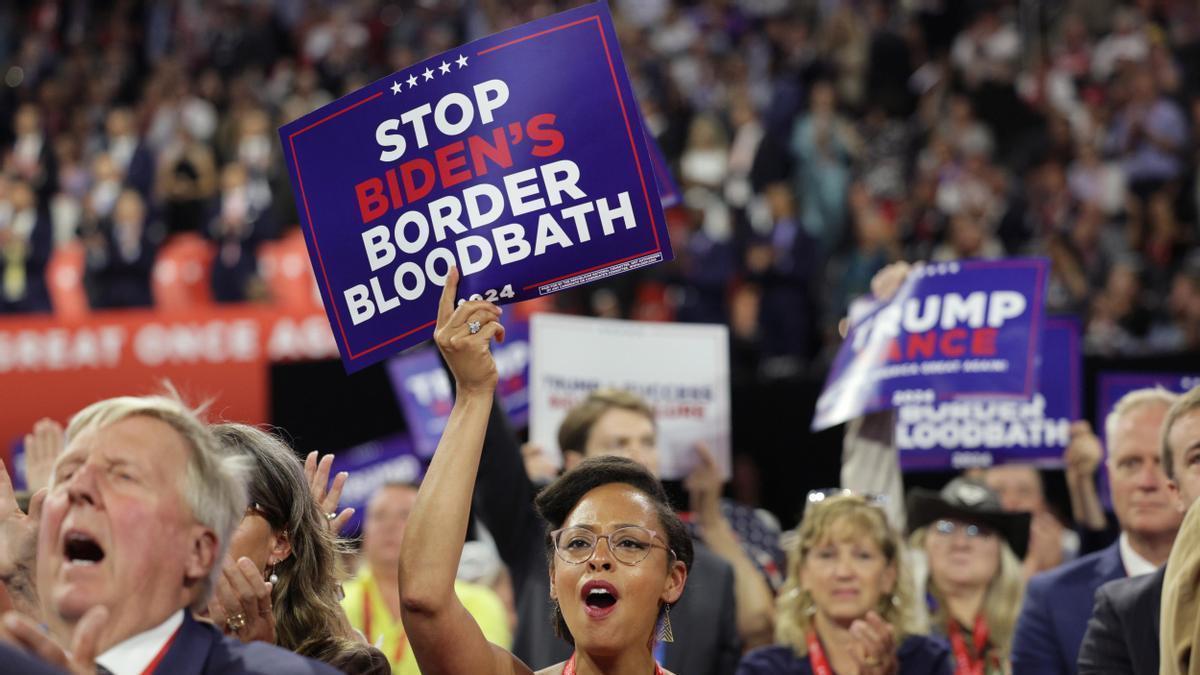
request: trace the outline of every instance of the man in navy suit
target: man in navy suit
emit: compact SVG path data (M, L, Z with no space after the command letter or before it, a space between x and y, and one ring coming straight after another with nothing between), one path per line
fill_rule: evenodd
M1165 566L1153 574L1113 581L1101 586L1095 597L1095 607L1079 655L1079 672L1083 675L1130 673L1137 675L1157 675L1159 671L1160 641L1160 615ZM1170 489L1178 494L1178 508L1184 513L1200 496L1200 462L1195 461L1200 455L1200 390L1197 386L1183 396L1171 408L1163 425L1161 449L1163 465L1171 482Z
M1178 397L1163 390L1134 391L1120 399L1106 420L1107 459L1114 509L1122 531L1116 544L1049 572L1035 576L1029 582L1013 640L1012 659L1013 672L1023 675L1075 675L1081 645L1092 611L1095 592L1102 584L1117 579L1153 573L1166 559L1182 518L1169 487L1159 451L1159 434L1168 409Z
M14 625L15 613L6 614L1 636L73 672L148 673L336 673L331 667L264 643L245 645L225 637L213 626L195 621L190 612L205 609L233 530L247 510L246 466L241 458L226 453L208 428L177 399L165 397L124 397L97 402L77 414L68 426L66 448L55 464L49 492L32 500L29 517L0 503L0 531L6 535L0 546L9 553L36 550L35 560L0 560L7 587L25 596L15 606L39 609L51 636L43 636L29 619ZM18 571L36 564L36 592ZM70 658L59 646L73 646Z

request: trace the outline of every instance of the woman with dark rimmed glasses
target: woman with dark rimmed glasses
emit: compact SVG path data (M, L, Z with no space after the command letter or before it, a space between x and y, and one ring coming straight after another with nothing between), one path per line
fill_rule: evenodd
M628 459L608 456L585 460L537 496L537 508L549 525L546 542L555 628L576 650L569 660L540 671L552 675L653 674L665 672L652 658L655 640L670 638L669 610L683 593L692 559L692 544L681 521L671 510L660 484L646 469ZM476 675L533 673L531 669L506 650L489 644L454 594L453 582L468 523L474 484L498 376L489 346L492 339L502 340L501 309L487 302L466 302L454 308L459 273L451 270L440 301L435 339L456 381L457 391L453 409L409 520L399 569L402 617L417 660L424 675L469 673Z
M906 568L902 541L876 500L841 490L811 492L798 533L789 546L788 576L777 602L777 645L754 650L742 658L738 675L931 675L949 675L953 672L949 651L940 643L926 636Z

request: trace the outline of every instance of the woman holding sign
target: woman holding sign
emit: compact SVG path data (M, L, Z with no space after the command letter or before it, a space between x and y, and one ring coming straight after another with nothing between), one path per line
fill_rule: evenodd
M551 598L555 603L556 628L576 649L570 660L540 671L549 675L656 674L664 672L651 656L656 638L670 639L669 610L682 594L692 559L692 544L682 524L669 506L659 482L641 466L622 458L606 457L586 460L538 495L537 506L549 525L546 546L550 558ZM454 578L467 527L475 479L498 375L488 344L504 337L500 308L486 302L467 302L454 309L459 272L451 271L440 301L435 339L454 376L458 388L453 410L408 522L399 570L403 622L423 673L526 674L533 671L506 650L490 644L454 594Z
M810 492L807 507L794 544L790 547L788 575L778 600L777 637L782 644L753 650L739 664L738 675L952 675L950 652L940 643L924 635L903 561L903 544L879 505L863 497L839 490L834 493Z

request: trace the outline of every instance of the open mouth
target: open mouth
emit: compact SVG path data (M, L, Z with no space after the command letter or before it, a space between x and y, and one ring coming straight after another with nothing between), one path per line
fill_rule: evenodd
M581 594L581 598L589 615L597 617L606 615L613 609L619 598L617 591L612 584L602 581L589 581L584 587Z
M100 562L105 556L103 548L90 536L82 532L75 531L67 533L64 537L63 553L65 558L69 563L81 565L93 565Z
M610 593L604 589L596 588L589 593L585 599L585 604L591 607L602 609L606 609L611 607L616 604L617 599Z

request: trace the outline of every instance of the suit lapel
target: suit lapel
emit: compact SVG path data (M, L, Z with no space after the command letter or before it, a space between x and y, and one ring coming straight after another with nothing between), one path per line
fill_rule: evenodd
M1126 577L1127 573L1122 562L1120 554L1119 543L1112 543L1104 552L1097 563L1097 568L1098 576L1102 579L1101 583Z
M174 641L158 667L156 672L174 675L198 675L202 673L217 635L216 631L207 625L196 621L192 616L190 610L185 609L184 620Z

